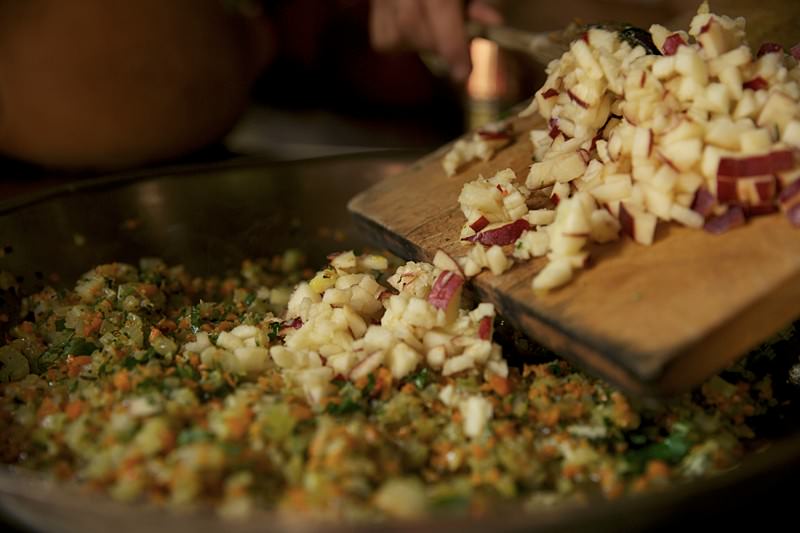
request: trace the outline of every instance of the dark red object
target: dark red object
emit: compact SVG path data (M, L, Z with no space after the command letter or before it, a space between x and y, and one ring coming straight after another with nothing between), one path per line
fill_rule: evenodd
M787 212L787 216L791 224L795 227L800 228L800 203L799 203L793 207Z
M551 118L548 123L550 128L549 135L554 140L558 135L562 134L561 130L558 127L558 122L556 118Z
M792 169L795 165L795 158L794 153L790 150L779 150L765 155L744 157L740 158L721 158L717 172L717 176L738 177L742 177L772 174Z
M706 217L711 213L716 201L714 196L707 188L702 187L696 191L692 205L692 209L704 217Z
M724 214L717 216L706 222L704 228L707 232L718 235L726 232L734 228L744 225L746 221L745 215L743 209L739 206L731 206Z
M492 318L490 317L485 317L480 320L479 324L478 333L480 339L484 340L488 340L491 338Z
M502 246L511 244L517 240L524 231L531 229L530 225L525 219L520 219L516 221L490 230L485 231L464 239L470 242L477 242L487 246L496 245Z
M764 55L769 53L784 52L782 45L772 42L766 42L761 45L757 53L757 57L760 57Z
M619 219L622 233L629 236L630 238L634 238L635 225L635 221L632 215L628 211L625 207L624 203L620 203L619 210Z
M464 278L452 271L442 271L437 278L428 296L428 302L435 307L439 309L446 310L455 293L464 284Z
M791 55L800 62L800 43L796 44L798 45L793 46L790 50Z
M559 92L553 88L550 88L541 95L543 98L548 99L559 95Z
M680 34L674 33L666 38L662 47L662 51L665 56L670 56L675 54L677 50L681 45L685 45L686 43Z
M750 89L756 91L768 88L768 82L761 77L757 77L743 83L743 89Z
M477 233L483 229L489 224L489 220L484 216L482 215L477 219L471 224L470 223L470 228Z

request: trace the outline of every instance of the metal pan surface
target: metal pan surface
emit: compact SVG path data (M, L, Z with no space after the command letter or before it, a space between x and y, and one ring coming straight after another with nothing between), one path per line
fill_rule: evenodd
M112 261L136 262L142 256L160 257L172 264L184 264L192 272L207 274L237 268L243 258L270 255L291 246L304 248L313 263L320 264L329 252L367 245L358 236L345 208L348 199L372 183L409 165L418 154L376 153L285 163L267 163L256 159L196 167L181 167L82 182L0 204L0 247L10 246L11 252L0 258L0 268L21 275L28 291L55 278L68 285L95 264ZM531 514L509 505L481 518L443 518L429 521L362 526L362 531L436 531L455 529L462 531L620 531L666 530L691 522L763 526L767 520L791 519L793 510L788 502L797 492L795 480L800 476L800 432L778 440L765 451L751 456L737 469L704 481L680 485L638 497L579 506L567 505ZM0 467L0 511L18 524L37 531L68 532L142 531L179 533L225 530L230 533L257 531L354 531L354 527L315 523L258 512L247 521L225 522L207 510L177 513L144 505L124 505L82 490L78 486L54 484L28 472Z

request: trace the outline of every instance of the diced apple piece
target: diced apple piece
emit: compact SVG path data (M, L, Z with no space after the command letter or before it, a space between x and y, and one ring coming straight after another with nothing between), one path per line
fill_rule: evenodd
M633 141L633 146L631 150L631 154L634 160L638 159L645 160L649 158L652 151L653 143L653 134L652 130L647 128L637 127L635 130Z
M789 96L781 92L772 92L758 117L757 122L759 126L768 126L777 125L782 133L790 120L797 116L798 106L796 102Z
M689 208L673 203L670 208L670 215L671 219L680 223L688 227L697 228L702 228L705 220L703 215Z
M663 52L663 45L667 38L672 33L667 28L661 25L657 24L650 25L649 31L656 47Z
M732 115L734 119L749 118L754 118L759 108L753 92L752 90L745 90L742 95L737 104Z
M781 139L784 143L788 144L796 148L800 148L800 120L794 120L788 121L784 128Z
M694 194L697 189L704 183L703 177L696 173L692 172L684 172L679 175L676 187L676 191L680 193L689 193Z
M777 150L766 154L754 155L746 157L724 157L720 159L717 171L717 175L737 178L738 177L758 176L762 175L773 174L793 169L796 165L794 152L788 150Z
M700 165L701 173L706 180L715 180L717 176L719 164L723 152L718 148L713 146L707 145L704 149Z
M704 128L699 124L691 120L684 119L674 128L662 136L659 143L661 145L670 145L683 140L692 139L701 139L704 135Z
M697 41L701 44L704 52L708 58L714 58L723 54L729 50L729 42L725 31L719 23L712 18L704 27L705 30L697 37Z
M559 205L560 202L569 198L571 192L571 188L570 184L566 183L556 183L553 187L551 192L550 197L553 201L555 205Z
M433 265L444 271L452 271L464 277L464 275L458 263L448 254L443 250L439 249L436 252L432 261Z
M666 145L662 145L659 149L660 155L666 162L680 171L689 171L695 164L699 162L702 154L703 145L701 139L687 139Z
M555 218L555 211L550 209L538 209L529 211L523 218L528 221L531 226L537 226L551 224Z
M709 220L705 223L704 228L707 232L714 234L719 234L724 233L736 227L744 225L746 221L743 209L738 206L731 206L724 213Z
M800 166L791 170L776 173L777 176L780 183L781 188L786 188L800 179Z
M725 149L735 151L740 149L740 131L730 118L725 117L712 120L707 124L705 136L706 142Z
M670 194L661 191L651 186L643 186L645 204L647 211L654 214L662 220L669 221L671 216L672 199Z
M736 192L739 203L752 206L767 204L773 204L777 189L776 178L772 175L766 175L764 176L759 176L740 178L736 180Z
M654 76L658 79L667 79L675 73L675 58L671 56L663 56L656 59L651 67Z
M530 229L530 225L525 219L520 219L510 223L501 225L490 228L464 240L477 243L489 246L496 245L501 246L511 244L519 238L523 231Z
M603 78L603 71L595 59L588 44L581 39L578 39L571 44L571 50L577 62L590 78L599 80Z
M700 56L694 48L686 46L680 46L675 54L676 60L676 70L685 77L690 78L702 88L708 84L708 69L705 62Z
M629 236L638 243L645 245L651 245L654 238L657 223L657 219L655 215L648 213L636 206L622 202L619 211L619 218L622 232Z
M513 261L509 260L500 246L494 245L489 248L486 253L487 257L488 266L493 275L497 275L501 274L513 266Z
M721 69L718 75L719 79L725 86L730 97L734 100L739 100L742 96L744 87L742 77L739 68L732 66L726 66Z
M573 268L569 259L557 259L548 263L533 279L531 288L535 291L548 291L559 287L569 282L573 274Z
M603 204L615 201L620 201L629 197L631 193L632 184L629 178L627 181L623 180L616 181L597 186L590 191L590 193L598 203Z
M455 272L447 271L443 271L437 278L432 287L427 299L432 306L445 312L446 322L451 323L458 315L464 278Z
M526 186L530 189L539 189L553 184L557 182L567 182L582 175L586 169L586 163L578 152L572 152L561 155L557 157L536 163L532 165L526 180Z
M530 139L533 145L533 157L535 161L541 161L552 144L553 139L550 136L548 130L541 130L535 129L530 132Z
M567 210L564 219L562 229L563 234L570 236L578 236L582 237L588 235L591 228L588 216L580 203L577 199L573 198L559 204L559 210L563 209Z
M669 193L675 188L679 175L679 174L668 165L661 165L650 181L650 184L657 189Z
M740 133L740 149L743 154L757 154L769 150L772 144L772 140L768 131L763 128L757 128Z
M786 212L798 205L800 205L800 180L796 180L783 189L778 197L778 202L782 210Z
M598 243L604 243L613 241L618 239L618 235L620 230L620 225L618 221L610 212L605 209L598 209L593 211L590 217L591 230L590 235L591 240Z

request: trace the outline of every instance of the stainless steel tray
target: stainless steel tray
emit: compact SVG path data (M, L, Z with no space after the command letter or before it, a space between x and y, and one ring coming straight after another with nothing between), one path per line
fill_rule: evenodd
M24 275L23 285L32 290L43 283L42 278L55 272L66 285L95 264L111 261L134 261L143 256L156 256L204 275L238 267L243 258L263 256L297 245L309 252L311 260L320 263L329 252L363 245L346 211L346 200L376 180L405 168L418 154L374 153L287 163L269 163L255 159L195 167L182 167L80 182L0 204L0 246L11 245L12 252L0 258L0 269ZM756 524L763 526L767 520L792 519L791 498L798 493L795 482L800 474L800 432L780 440L764 452L749 457L739 468L717 477L619 501L563 506L529 515L510 504L483 518L444 518L430 521L363 526L360 530L471 531L633 531L673 528L683 523L713 520L714 526ZM72 485L52 484L28 472L0 467L0 510L10 519L35 530L61 532L141 531L178 533L225 530L229 533L256 531L355 531L352 527L339 527L259 512L246 521L226 522L206 509L189 512L174 512L145 505L122 505Z

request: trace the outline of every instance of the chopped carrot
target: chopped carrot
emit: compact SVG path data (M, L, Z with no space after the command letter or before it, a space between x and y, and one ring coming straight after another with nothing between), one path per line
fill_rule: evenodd
M127 370L120 370L114 374L113 378L112 378L114 386L121 391L126 392L131 389L131 383L130 376Z
M67 372L70 377L77 377L80 373L82 371L82 367L91 363L92 361L92 357L87 355L80 356L76 356L70 355L67 359Z
M65 409L65 413L69 420L73 420L77 419L83 411L84 407L84 403L80 400L73 400L66 405Z
M492 388L497 395L502 396L507 396L510 392L510 384L508 379L497 375L491 375L489 382Z

